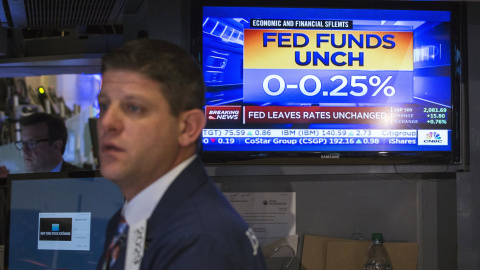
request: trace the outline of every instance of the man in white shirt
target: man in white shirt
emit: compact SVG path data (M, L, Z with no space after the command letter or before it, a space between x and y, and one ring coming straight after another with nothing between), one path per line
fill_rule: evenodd
M266 269L257 243L251 230L225 199L205 172L203 165L196 154L199 139L206 120L203 112L204 94L204 85L201 71L196 62L178 46L165 42L144 39L128 43L102 58L102 87L98 98L100 114L97 124L102 175L119 186L126 200L124 207L111 219L107 231L105 250L96 269L232 269ZM125 241L125 220L130 228L129 235L135 234L135 242ZM125 258L130 258L130 252L135 254L133 261Z

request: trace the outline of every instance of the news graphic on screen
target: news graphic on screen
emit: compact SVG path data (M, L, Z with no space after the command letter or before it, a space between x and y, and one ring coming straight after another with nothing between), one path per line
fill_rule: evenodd
M406 10L390 9L367 9L203 6L202 39L202 65L207 88L205 109L207 125L203 131L202 151L207 154L213 152L274 152L278 151L339 153L346 152L452 152L453 104L452 91L453 87L451 11L445 10L414 10L405 5Z
M55 250L90 250L90 239L91 213L85 212L87 213L39 213L39 226L38 249Z

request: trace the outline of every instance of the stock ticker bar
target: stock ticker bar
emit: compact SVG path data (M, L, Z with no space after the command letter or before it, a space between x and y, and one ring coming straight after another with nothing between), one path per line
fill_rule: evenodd
M447 145L448 131L442 130L429 131L428 134L420 135L420 132L415 130L291 130L251 129L237 129L227 130L205 129L203 132L203 144L230 145L287 145L296 146L301 145L305 146L312 145L427 145L433 143L437 145ZM332 134L338 134L345 133L346 135L335 136ZM298 136L301 134L306 134L306 136ZM311 135L317 133L321 135Z
M204 129L203 134L203 143L207 145L269 145L296 146L301 145L305 146L314 145L412 145L447 145L448 130L430 130L426 131L418 130L408 130L368 129L361 130L349 129Z

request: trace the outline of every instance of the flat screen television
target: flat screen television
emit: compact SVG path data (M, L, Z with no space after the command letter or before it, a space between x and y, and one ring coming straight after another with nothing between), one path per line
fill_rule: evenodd
M462 7L461 3L407 1L401 2L342 2L336 6L334 2L284 1L207 1L196 1L192 9L192 52L201 62L206 88L206 124L202 139L202 158L207 163L284 164L461 164L461 148L462 94L465 76Z
M98 171L79 171L76 172L13 174L8 175L8 207L7 234L5 262L5 269L12 270L60 269L81 270L96 269L97 263L104 249L106 227L110 218L123 206L124 199L122 194L117 186L101 176Z

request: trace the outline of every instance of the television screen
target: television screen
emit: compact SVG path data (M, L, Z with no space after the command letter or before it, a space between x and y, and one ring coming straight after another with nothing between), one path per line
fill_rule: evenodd
M76 172L21 174L12 174L8 176L9 191L9 220L6 251L5 269L13 270L44 269L64 269L77 270L95 269L104 247L106 227L111 216L123 206L123 197L119 189L116 185L100 176L98 171L81 171Z
M193 19L195 52L201 60L206 87L206 124L202 139L202 155L205 162L302 163L352 163L384 162L389 164L404 163L459 163L459 125L460 66L458 62L459 46L459 4L436 3L426 6L415 2L385 2L377 5L344 8L320 6L298 7L278 6L228 5L202 1L201 6L193 9L196 15L201 10L201 18Z

